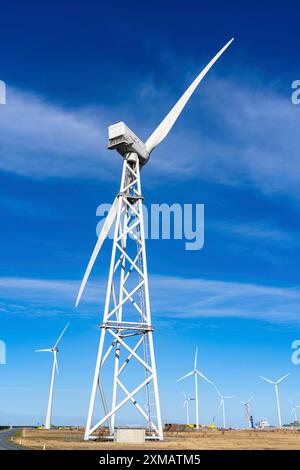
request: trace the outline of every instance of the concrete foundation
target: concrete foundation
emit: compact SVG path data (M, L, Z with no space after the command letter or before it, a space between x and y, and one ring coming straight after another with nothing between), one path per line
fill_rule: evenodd
M115 435L114 440L115 442L124 443L128 443L143 444L145 441L145 429L120 428L115 431Z

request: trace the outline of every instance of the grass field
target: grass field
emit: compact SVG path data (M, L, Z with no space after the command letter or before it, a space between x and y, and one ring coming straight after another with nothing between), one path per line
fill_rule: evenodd
M111 441L96 441L84 442L82 432L78 431L52 430L51 431L32 429L25 429L20 431L11 439L18 444L31 449L42 450L42 449L51 450L59 449L64 450L114 450L131 450L135 449L150 450L178 450L182 449L203 450L207 449L228 450L265 450L269 449L292 450L300 449L300 431L293 430L194 430L187 432L166 432L164 442L148 441L143 445L118 444Z

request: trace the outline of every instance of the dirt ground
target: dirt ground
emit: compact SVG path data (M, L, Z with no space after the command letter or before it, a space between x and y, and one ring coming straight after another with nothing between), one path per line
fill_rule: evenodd
M73 430L51 430L51 431L32 429L25 429L17 432L11 440L20 445L31 449L40 450L52 450L56 449L65 450L99 450L103 451L108 450L132 450L137 449L159 450L163 449L174 450L186 449L197 450L265 450L269 449L292 450L300 450L300 431L294 430L196 430L184 432L165 432L163 442L151 441L146 441L144 445L140 445L118 444L111 441L94 441L84 442L82 432Z

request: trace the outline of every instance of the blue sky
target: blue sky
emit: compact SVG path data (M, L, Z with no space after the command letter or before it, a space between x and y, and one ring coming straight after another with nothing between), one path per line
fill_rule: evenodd
M33 353L34 348L50 346L68 320L71 324L62 344L54 410L54 423L84 423L87 409L97 345L111 244L107 241L80 308L75 310L75 297L95 239L97 204L112 201L120 183L121 159L117 154L106 150L107 126L118 120L124 120L142 139L146 139L200 70L233 35L235 42L205 78L166 140L156 149L143 173L143 191L146 203L205 203L205 247L199 251L186 251L182 240L149 240L147 245L152 307L163 419L168 422L183 420L182 386L189 395L193 393L192 383L176 384L176 379L191 369L195 347L199 346L199 368L216 382L222 391L239 397L228 404L228 421L234 425L243 425L243 411L239 402L253 394L253 419L266 418L275 423L275 405L272 388L257 377L261 374L274 379L289 371L293 374L280 386L284 422L290 419L289 399L300 403L299 368L291 363L291 342L299 337L299 231L300 173L298 128L300 107L291 104L291 81L298 79L299 12L295 1L280 7L271 2L254 2L245 6L235 2L186 2L152 2L148 6L133 2L108 4L92 2L32 2L0 1L2 10L0 79L7 84L7 105L0 105L0 207L1 219L0 338L7 343L7 365L0 367L0 421L13 423L42 421L45 412L50 376L50 358ZM201 384L201 421L208 423L216 413L218 401L211 389ZM135 419L128 412L122 419L128 422Z

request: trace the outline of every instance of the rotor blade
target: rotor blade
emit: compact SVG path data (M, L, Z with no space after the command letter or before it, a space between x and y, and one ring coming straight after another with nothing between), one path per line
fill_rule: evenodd
M118 198L116 197L107 216L96 244L90 259L86 270L80 286L76 301L76 308L79 303L86 284L96 259L102 246L102 245L106 238L110 230L116 216L118 203Z
M222 400L223 398L223 397L221 393L217 387L214 383L212 383L217 393Z
M219 411L221 407L224 400L223 399L222 397L219 404L218 411Z
M290 375L290 373L289 373L285 375L278 380L277 380L276 384L278 384Z
M187 400L187 396L184 390L182 392L185 399L186 400Z
M248 399L248 403L250 403L252 400L254 396L253 395Z
M55 350L54 352L54 361L55 367L57 374L58 376L59 374L59 372L57 360L57 354Z
M46 349L40 349L34 351L36 352L52 352L52 349L50 348Z
M232 399L236 398L236 396L224 396L224 399Z
M260 378L272 384L275 384L275 382L270 380L271 379L268 379L262 376L259 376Z
M212 385L213 385L213 382L210 380L203 374L197 370L196 369L196 373L200 376L206 381Z
M194 364L194 370L197 370L197 359L198 351L198 347L196 347L195 355Z
M150 154L154 148L165 138L173 126L186 104L193 93L199 84L210 69L218 59L229 46L235 38L232 38L215 56L206 66L200 73L189 87L173 107L168 114L154 131L148 139L145 144L147 150Z
M67 323L67 324L61 333L56 342L53 348L55 348L57 346L65 332L68 327L70 323Z
M184 379L185 378L186 378L194 374L194 371L193 371L189 373L188 373L177 380L177 382L178 382Z

